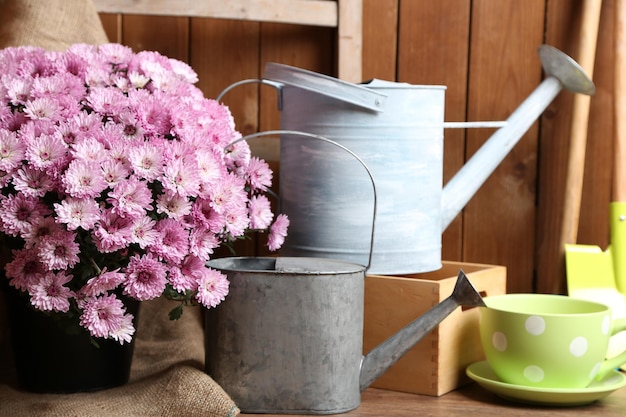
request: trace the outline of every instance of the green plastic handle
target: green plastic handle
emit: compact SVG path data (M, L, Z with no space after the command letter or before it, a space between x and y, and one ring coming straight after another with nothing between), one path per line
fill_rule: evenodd
M612 202L610 205L610 223L611 245L611 250L613 261L614 275L617 288L622 294L626 294L626 202Z

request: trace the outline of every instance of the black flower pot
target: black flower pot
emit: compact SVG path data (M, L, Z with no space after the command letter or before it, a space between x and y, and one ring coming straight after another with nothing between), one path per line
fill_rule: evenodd
M68 393L100 390L123 385L129 381L134 343L127 343L120 345L117 341L96 339L97 346L85 330L79 329L77 325L69 326L61 321L32 308L27 297L4 284L10 340L13 352L18 388L37 393ZM138 302L127 304L127 309L137 317Z

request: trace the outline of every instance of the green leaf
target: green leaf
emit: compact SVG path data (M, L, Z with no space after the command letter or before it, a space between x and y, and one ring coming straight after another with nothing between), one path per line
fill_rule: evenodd
M184 308L183 304L181 304L179 305L170 311L169 315L169 319L172 320L177 320L182 316L183 312L183 308Z

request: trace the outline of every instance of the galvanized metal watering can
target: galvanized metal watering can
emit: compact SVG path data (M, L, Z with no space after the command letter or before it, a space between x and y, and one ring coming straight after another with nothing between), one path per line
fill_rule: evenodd
M232 257L210 260L208 265L227 274L230 284L229 295L217 308L206 311L206 356L205 365L207 373L228 393L243 412L256 413L313 414L334 414L352 410L360 405L360 393L459 306L475 306L484 305L481 297L461 270L451 295L363 357L364 282L366 266L333 259L296 257ZM333 144L358 160L368 172L374 194L374 214L371 220L369 262L374 239L377 195L371 172L360 158L348 149L326 138L311 134L292 132L292 134Z
M261 82L278 87L281 129L312 133L326 137L347 147L362 158L372 171L379 193L378 231L369 272L373 274L402 274L432 271L441 268L441 234L564 86L574 92L593 94L596 88L577 63L557 49L543 44L538 51L547 77L505 122L444 123L444 101L445 87L416 85L378 81L357 85L297 68L271 63L266 66L264 80L244 80L226 89L248 82ZM372 206L362 192L368 186L360 172L345 162L350 157L338 151L330 152L320 143L310 143L298 137L282 135L280 152L280 182L281 210L290 216L290 231L281 253L288 256L318 257L338 259L364 264L369 252L368 237ZM448 183L443 188L443 131L445 127L486 127L501 126Z
M452 295L363 357L364 272L366 267L334 259L277 257L273 258L225 258L209 261L210 266L227 274L230 281L230 294L219 306L206 312L206 371L231 397L244 413L333 414L349 411L360 406L360 393L460 305L485 305L462 271Z

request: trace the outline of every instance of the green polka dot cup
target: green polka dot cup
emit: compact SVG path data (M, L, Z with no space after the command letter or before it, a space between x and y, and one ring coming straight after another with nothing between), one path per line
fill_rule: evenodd
M610 336L626 329L626 319L612 321L609 307L599 303L559 295L537 294L506 294L484 298L486 306L480 308L480 331L481 341L486 358L496 375L504 382L517 385L547 388L585 388L595 379L601 379L608 372L626 363L626 351L608 360L606 358Z

